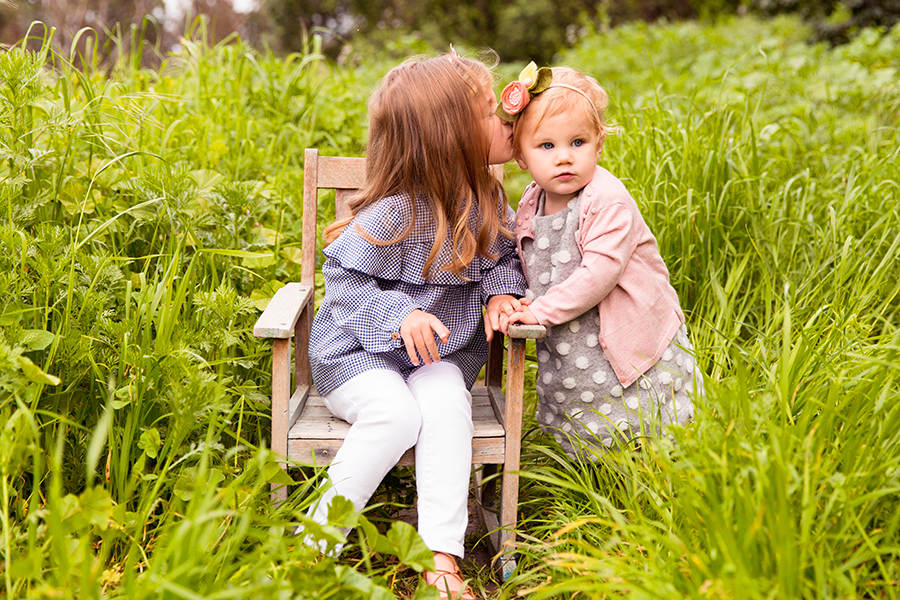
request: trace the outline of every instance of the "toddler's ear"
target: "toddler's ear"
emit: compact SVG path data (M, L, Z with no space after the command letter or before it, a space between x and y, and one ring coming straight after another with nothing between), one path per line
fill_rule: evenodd
M517 154L515 157L515 159L519 167L523 170L527 170L527 166L524 160L521 156Z

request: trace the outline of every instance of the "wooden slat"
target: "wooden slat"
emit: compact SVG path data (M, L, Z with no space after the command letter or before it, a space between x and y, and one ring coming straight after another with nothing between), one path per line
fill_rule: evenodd
M287 455L288 420L290 389L290 370L289 366L290 354L290 340L276 339L273 342L273 355L272 378L273 391L272 396L272 433L271 448L274 453L282 457Z
M309 341L315 308L314 303L314 294L311 293L307 303L302 309L294 328L294 341L295 389L312 387L312 378L309 357Z
M318 156L318 165L317 184L318 188L337 189L359 189L365 181L365 158L349 157L332 157Z
M306 407L312 387L308 386L301 386L296 389L289 400L289 404L287 425L288 429L288 438L290 435L290 431L294 426L300 415Z
M504 336L498 332L494 334L489 346L488 355L485 367L485 386L500 386L502 381L503 371L504 345Z
M289 439L288 450L291 460L300 464L322 466L329 464L342 444L342 440L326 439L305 440L295 439ZM473 463L484 464L502 464L505 456L505 449L504 438L477 438L473 440L472 448L473 452ZM408 466L414 465L414 449L409 449L401 458L397 465Z
M253 332L255 337L266 338L289 339L292 333L303 308L312 299L313 288L299 283L292 282L279 289L255 324Z
M500 386L491 386L486 388L488 396L489 403L493 411L495 417L499 424L505 428L505 397Z
M291 440L343 440L351 426L346 422L333 416L325 406L321 396L310 395L298 419L291 427L288 436ZM486 392L482 393L473 393L473 414L474 434L475 438L503 437L505 433L501 424L497 421ZM292 397L292 409L295 401ZM299 457L291 456L299 461Z
M317 241L318 173L318 149L306 149L304 159L303 215L302 224L301 259L301 283L313 287L315 284Z
M337 190L335 200L335 215L337 220L339 220L350 216L349 200L354 194L355 190Z
M514 324L509 326L508 331L508 337L515 339L542 339L546 337L546 328L541 325Z

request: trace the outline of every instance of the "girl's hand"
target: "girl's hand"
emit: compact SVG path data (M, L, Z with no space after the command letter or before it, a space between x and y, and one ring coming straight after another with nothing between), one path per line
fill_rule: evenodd
M493 332L501 329L504 320L521 309L522 307L520 300L510 295L497 295L490 298L487 305L485 324L485 329L487 340L491 341L493 337ZM503 330L505 333L505 326Z
M437 334L443 345L449 341L450 331L436 316L418 309L417 309L408 314L401 324L400 333L412 365L419 366L419 355L425 364L429 366L433 362L440 362L440 357L437 346L434 340L434 334Z
M507 326L514 323L533 324L540 324L528 306L524 304L522 304L521 310L510 315L508 319Z

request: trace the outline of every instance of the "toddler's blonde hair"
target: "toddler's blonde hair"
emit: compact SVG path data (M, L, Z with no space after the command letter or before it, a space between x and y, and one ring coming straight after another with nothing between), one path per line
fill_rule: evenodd
M597 145L601 150L606 136L612 132L605 119L605 112L609 102L608 95L595 78L568 67L552 67L552 83L547 89L533 97L520 114L514 126L514 137L513 142L516 153L520 156L522 139L526 130L531 131L537 128L544 119L575 110L581 111L592 127L597 136Z

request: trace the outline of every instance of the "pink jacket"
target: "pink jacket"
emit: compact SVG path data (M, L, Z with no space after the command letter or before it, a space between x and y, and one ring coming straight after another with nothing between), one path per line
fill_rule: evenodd
M620 180L598 165L592 181L582 190L577 244L582 254L581 266L564 281L554 286L543 296L535 298L530 308L541 325L556 325L570 321L596 305L599 315L599 338L601 347L623 386L627 387L658 361L684 320L676 292L670 284L668 271L658 251L656 240L645 223L636 204ZM522 239L535 237L532 226L541 190L533 181L526 189L519 204L516 219L518 252L522 254Z

